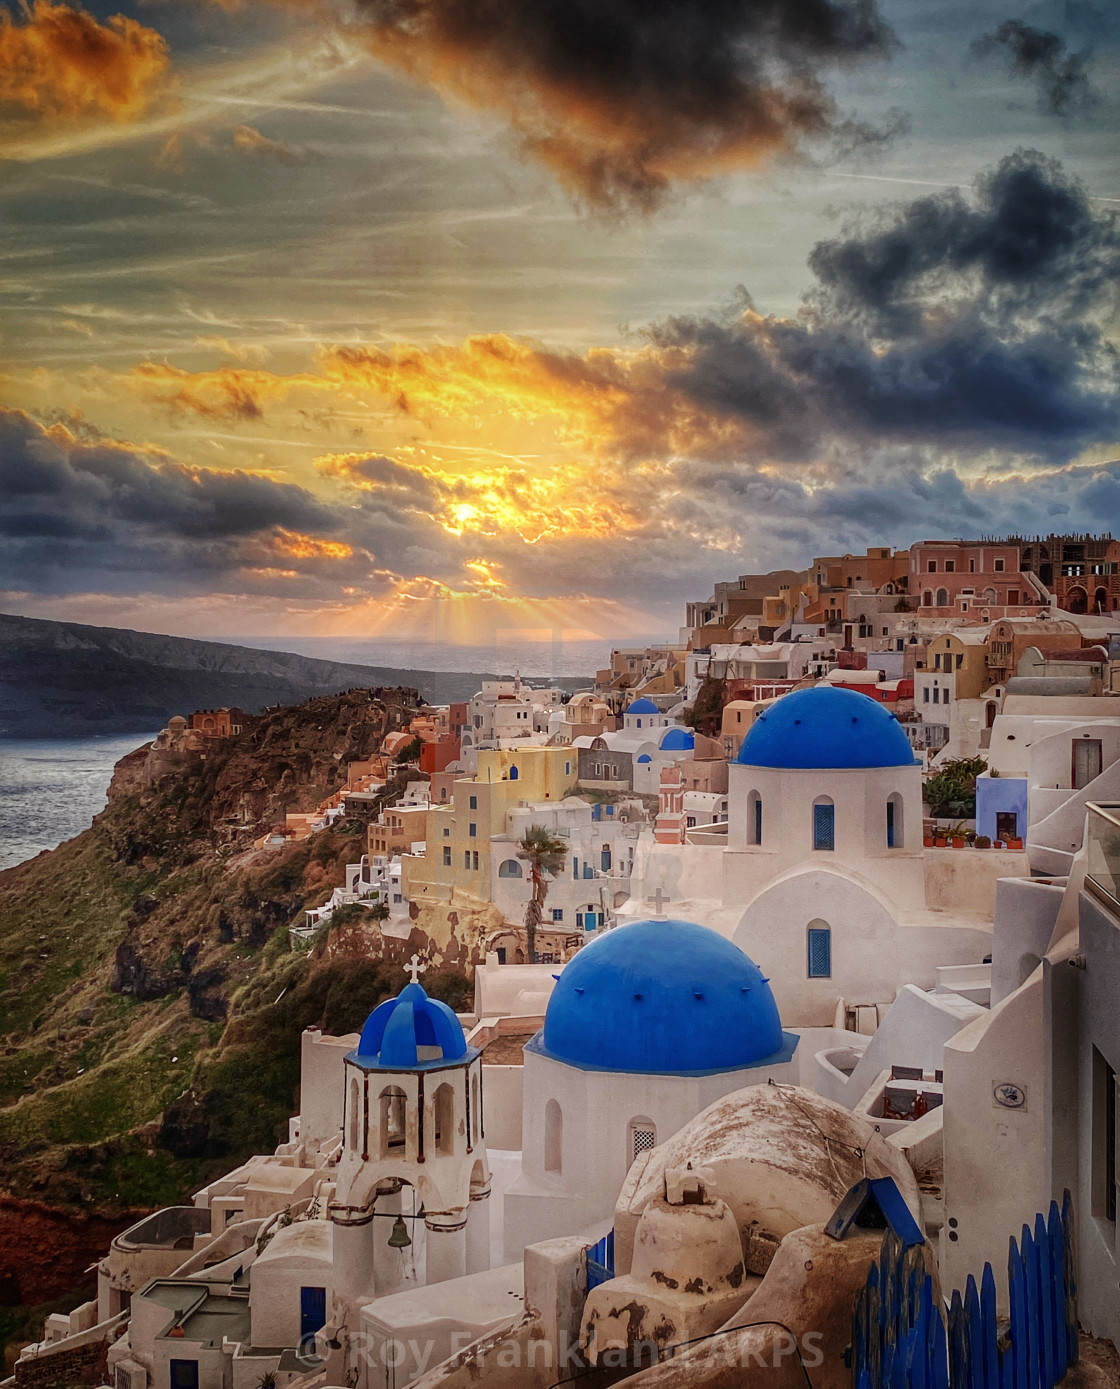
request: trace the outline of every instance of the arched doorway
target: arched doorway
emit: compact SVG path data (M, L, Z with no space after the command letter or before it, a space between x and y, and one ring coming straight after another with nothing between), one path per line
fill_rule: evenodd
M1098 587L1094 593L1093 606L1093 611L1098 614L1106 612L1108 608L1108 594L1106 589L1102 587Z
M1070 590L1067 596L1067 607L1070 612L1076 614L1085 614L1088 610L1088 596L1086 591L1083 587L1077 586Z

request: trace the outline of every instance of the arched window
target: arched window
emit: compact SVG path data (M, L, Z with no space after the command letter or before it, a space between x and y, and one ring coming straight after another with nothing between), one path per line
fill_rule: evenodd
M994 605L997 603L997 592L993 587L987 587L983 593L983 600L985 604Z
M642 753L637 759L638 764L647 764L651 762L651 758L649 754Z
M382 1091L379 1099L380 1119L380 1156L384 1158L401 1151L405 1147L406 1137L406 1108L407 1098L404 1091L397 1087L391 1086Z
M510 781L519 779L519 771L517 765L513 764L510 768L509 775Z
M357 1079L352 1079L349 1088L349 1146L352 1151L359 1151L360 1116L359 1111L360 1090Z
M563 1145L563 1123L561 1107L555 1099L551 1099L546 1103L545 1115L544 1168L546 1172L558 1174L562 1173Z
M521 864L515 859L509 859L502 862L499 866L498 874L499 878L508 878L519 879L523 877L523 872Z
M747 833L748 843L752 845L761 845L763 841L763 806L760 794L757 790L753 790L748 794L747 805Z
M810 922L807 932L807 972L809 978L830 978L832 973L831 964L831 930L827 923L820 919Z
M835 847L835 808L831 797L823 796L816 799L813 805L813 850L818 851L832 851Z
M628 1166L644 1153L653 1149L657 1144L656 1124L646 1116L636 1116L629 1121L627 1132L627 1162Z
M1106 588L1099 587L1095 590L1093 602L1093 612L1097 614L1103 614L1108 609L1108 594Z
M937 591L935 607L945 607L949 606L949 596L947 590L942 588Z
M904 848L904 820L903 799L899 793L893 793L888 798L886 805L886 839L888 849Z
M454 1153L454 1093L451 1085L445 1082L437 1088L433 1101L434 1143L437 1152L447 1154Z

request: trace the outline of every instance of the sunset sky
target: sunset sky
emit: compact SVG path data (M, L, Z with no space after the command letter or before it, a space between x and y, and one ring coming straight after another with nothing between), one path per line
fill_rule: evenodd
M618 638L675 630L684 598L706 596L714 580L876 544L999 531L1120 528L1120 226L1120 6L1099 0L481 0L173 0L78 7L33 0L0 24L0 610L199 636L430 635L476 643L498 628Z

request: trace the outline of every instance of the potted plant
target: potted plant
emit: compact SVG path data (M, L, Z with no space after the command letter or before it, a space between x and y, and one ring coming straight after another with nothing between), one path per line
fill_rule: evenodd
M1013 850L1023 850L1023 839L1017 836L1013 837L1009 836L1006 841L1006 848Z
M934 829L929 827L924 830L923 837L923 844L925 848L930 848L934 847L935 841Z
M963 823L958 822L949 829L949 838L953 848L958 849L963 849L966 843L965 834L965 829Z
M974 842L975 848L980 849L988 849L991 845L991 841L989 837L985 835L976 835Z

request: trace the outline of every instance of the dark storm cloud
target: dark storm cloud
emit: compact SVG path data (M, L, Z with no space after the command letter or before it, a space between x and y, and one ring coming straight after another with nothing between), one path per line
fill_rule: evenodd
M1120 359L1103 326L1115 309L1120 270L1120 237L1114 215L1095 211L1080 186L1055 163L1035 153L1018 152L979 182L973 204L954 192L916 200L815 249L809 260L818 282L797 319L765 319L749 311L730 319L675 318L652 329L649 337L661 349L687 348L688 364L666 372L666 384L703 409L741 422L753 433L752 452L779 458L807 457L830 439L940 445L946 452L1007 449L1061 463L1091 443L1115 439L1120 432Z
M760 163L774 155L837 139L848 144L884 136L841 115L824 79L826 68L885 56L896 43L874 0L359 0L371 47L378 56L447 95L501 115L512 127L526 152L547 164L582 201L617 209L653 207L672 184Z
M972 44L972 53L980 58L1000 54L1006 58L1011 74L1034 80L1041 108L1054 115L1065 116L1098 103L1099 97L1091 86L1086 72L1085 55L1070 52L1064 40L1057 34L1040 30L1018 19L1007 19L992 33L985 35Z
M182 577L187 573L212 577L240 566L279 562L268 550L278 535L331 535L337 519L333 511L298 486L240 472L223 473L150 460L118 444L80 442L61 426L48 431L18 411L0 410L0 533L5 539L5 583L16 586L33 576L62 571L107 571Z

